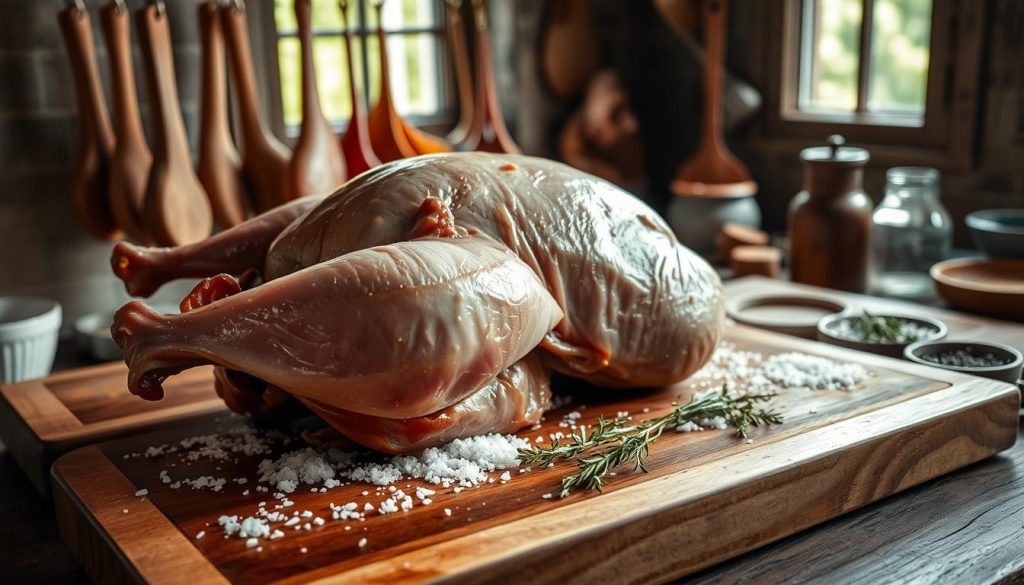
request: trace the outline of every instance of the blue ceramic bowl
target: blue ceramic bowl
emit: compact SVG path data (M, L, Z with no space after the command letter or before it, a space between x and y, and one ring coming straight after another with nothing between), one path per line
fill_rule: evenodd
M997 258L1024 258L1024 209L998 209L978 211L970 214L966 217L965 222L969 229L975 246L987 256Z

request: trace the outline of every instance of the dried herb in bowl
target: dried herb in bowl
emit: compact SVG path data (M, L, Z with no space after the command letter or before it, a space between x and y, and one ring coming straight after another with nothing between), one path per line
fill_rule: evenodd
M837 321L831 332L834 336L853 341L871 343L909 344L918 340L932 338L936 332L933 328L921 325L899 317L873 315L866 311L859 315Z

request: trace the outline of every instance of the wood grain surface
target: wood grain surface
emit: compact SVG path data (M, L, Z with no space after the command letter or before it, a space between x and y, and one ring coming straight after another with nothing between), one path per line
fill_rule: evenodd
M40 492L49 493L49 467L57 456L79 446L138 432L191 421L201 416L225 411L224 402L215 394L211 367L201 367L186 372L168 381L168 391L164 400L157 402L143 400L129 393L126 388L127 369L123 363L110 363L63 372L44 378L0 386L0 436L13 456Z
M263 552L245 548L241 539L224 539L215 519L221 514L253 515L259 501L273 499L254 490L255 468L264 456L170 467L176 460L133 456L149 447L243 422L229 421L126 438L71 452L54 465L58 520L63 536L94 577L169 580L168 562L176 561L175 581L220 576L232 582L303 581L413 582L429 579L477 582L500 580L512 572L522 581L563 582L567 580L662 581L693 572L840 515L1006 449L1017 437L1019 395L1012 386L737 326L729 334L739 347L767 353L798 351L865 364L876 376L854 391L784 390L773 404L787 415L785 424L755 430L752 444L737 440L729 431L666 434L652 449L648 474L619 473L603 492L548 499L572 463L515 475L507 485L488 484L456 494L439 488L433 504L386 516L371 513L364 522L327 521L326 525L262 543ZM575 404L549 414L542 429L520 433L529 438L558 431L562 414L581 407L585 424L625 409L644 419L666 412L696 388L685 384L657 391L629 394L574 388ZM364 485L348 485L320 494L301 489L290 495L296 508L330 518L328 503L380 503ZM171 490L157 478L164 468L174 477L249 477L245 487L229 482L222 492ZM140 487L150 490L146 497L133 497ZM207 537L193 539L203 529Z

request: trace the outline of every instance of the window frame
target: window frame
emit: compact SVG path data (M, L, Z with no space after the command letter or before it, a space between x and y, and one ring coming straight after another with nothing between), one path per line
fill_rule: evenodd
M795 154L810 142L821 142L830 134L842 134L849 142L868 146L875 160L888 164L916 164L956 170L972 169L979 116L979 100L986 2L933 1L929 65L923 123L916 125L896 114L864 112L839 113L804 111L798 109L801 38L804 2L814 0L767 0L753 3L752 8L761 12L754 21L766 23L754 32L762 38L751 40L754 81L765 93L761 133L753 142L763 148ZM858 76L861 84L868 68L861 66ZM862 46L859 54L863 57L871 48ZM862 0L869 7L873 0Z
M274 1L248 2L250 13L250 32L254 55L254 64L261 79L260 87L262 104L269 117L269 125L278 137L292 142L297 138L301 126L287 126L284 121L281 87L278 42L281 38L297 38L297 31L282 33L278 31L274 14ZM444 0L433 0L438 18L436 27L415 27L384 30L387 36L432 33L437 37L437 59L441 96L442 110L435 115L404 115L404 119L417 127L441 135L454 124L456 115L453 72L448 54L448 35ZM371 0L353 0L358 10L358 21L352 29L354 43L361 44L363 60L356 66L361 68L362 92L363 103L368 112L375 104L370 102L372 88L365 82L369 76L369 65L366 39L377 34L377 28L367 28L366 11L370 8ZM324 37L342 37L344 29L325 30L313 30L313 38ZM336 134L344 134L349 121L330 121Z

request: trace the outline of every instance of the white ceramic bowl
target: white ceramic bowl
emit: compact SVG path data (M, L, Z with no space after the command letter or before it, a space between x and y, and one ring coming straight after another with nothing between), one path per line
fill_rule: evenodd
M51 370L56 352L59 331L62 319L62 309L58 303L49 299L30 297L0 297L0 382L12 382L46 376Z

